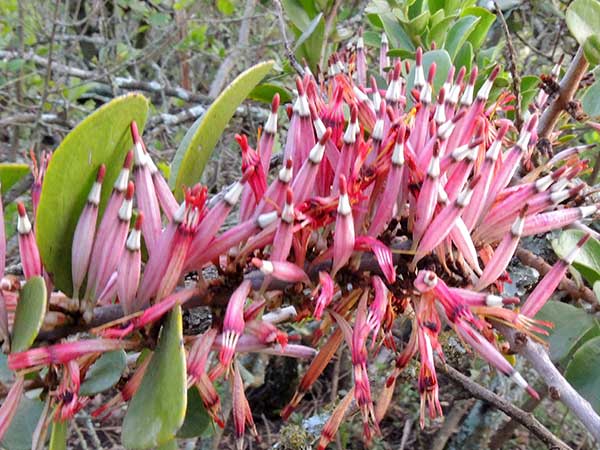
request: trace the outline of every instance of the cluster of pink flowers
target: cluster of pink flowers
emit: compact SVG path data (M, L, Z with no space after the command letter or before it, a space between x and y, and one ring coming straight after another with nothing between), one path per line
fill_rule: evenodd
M415 54L413 90L407 91L408 62L390 61L383 50L378 71L386 84L380 87L373 76L368 79L365 49L360 37L356 46L333 56L326 79L307 73L296 81L297 97L287 109L289 122L280 169L269 166L278 128L279 96L274 97L270 114L253 148L246 136L235 136L242 152L242 177L208 202L206 188L199 185L186 189L184 202L178 204L132 123L133 150L128 153L101 219L97 214L106 169L101 165L74 233L72 252L73 297L67 300L69 309L91 323L95 307L119 303L125 315L118 325L97 329L98 338L59 343L8 355L9 367L19 373L44 364L62 368L63 378L54 394L60 419L70 418L88 401L77 394L88 367L103 351L136 346L135 332L157 321L177 304L184 304L200 292L199 286L182 288L184 274L215 265L223 278L240 279L240 273L247 274L230 296L222 321L187 342L188 386L196 386L215 423L223 425L215 380L224 377L232 380L234 433L242 446L246 425L257 434L236 359L240 353L257 351L313 359L294 397L281 415L288 417L345 340L352 353L354 387L338 406L323 430L319 448L326 448L354 398L363 415L365 440L370 440L391 401L397 376L417 354L420 364L418 387L421 397L421 419L442 415L434 358L444 359L439 337L446 323L471 349L534 396L538 395L501 354L491 320L496 320L527 333L544 333L548 324L532 319L554 291L587 236L547 274L518 310L519 299L500 296L509 263L522 237L565 227L597 212L596 206L565 207L583 189L574 179L586 166L577 147L559 153L543 167L524 174L536 142L537 112L547 100L543 91L536 99L521 130L505 117L512 97L504 92L490 105L488 99L499 70L497 66L476 90L477 70L451 69L443 86L434 93L435 63L425 72L420 48ZM286 288L297 284L308 288L304 301L294 303L299 318L313 317L319 323L311 346L296 344L265 311L266 304L287 303ZM52 288L52 276L44 271L25 206L19 204L19 244L25 279L41 274ZM397 356L375 405L368 373L369 356L383 347ZM3 279L1 295L0 331L6 343L19 289ZM95 412L100 416L134 395L148 365L141 364L117 396ZM7 428L25 386L20 374L0 410L0 436ZM412 321L412 335L400 349L391 332L398 312ZM229 214L239 214L239 223L225 231L220 230ZM39 190L49 161L45 159L35 183ZM142 264L141 239L148 250L148 260ZM133 207L139 211L131 229ZM40 198L33 192L34 211Z

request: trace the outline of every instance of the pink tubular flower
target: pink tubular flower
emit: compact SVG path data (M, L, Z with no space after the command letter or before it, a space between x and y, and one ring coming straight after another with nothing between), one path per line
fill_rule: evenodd
M88 277L88 283L85 300L80 306L84 315L84 319L89 323L92 319L93 309L99 297L107 287L110 278L117 269L122 254L124 249L132 213L133 198L134 192L134 184L129 182L125 196L119 209L117 215L117 220L113 223L113 228L105 233L105 241L99 241L100 235L97 236L92 254L92 260L96 265L95 277Z
M270 166L270 161L275 138L277 131L278 111L280 103L280 97L278 92L273 97L271 105L271 109L267 120L264 125L258 149L264 174L268 174Z
M151 254L145 268L144 273L136 298L136 308L140 309L148 306L152 299L159 301L173 291L179 281L188 257L188 252L194 237L205 214L205 204L207 192L206 188L198 184L194 188L186 190L184 201L170 223L162 233L157 244L156 251Z
M142 233L147 247L150 254L155 250L162 228L159 203L156 193L154 184L148 161L149 157L145 149L135 121L130 125L132 137L134 144L134 163L133 174L137 188L136 197L138 209L143 212L146 218L142 224Z
M310 284L310 280L304 271L295 264L283 261L273 261L261 260L257 258L253 258L252 263L265 275L271 276L275 279L292 283L296 283L301 282L306 284Z
M12 385L0 408L0 438L1 440L9 427L15 415L22 396L24 387L24 377L18 374L15 381Z
M589 234L585 234L579 241L569 254L555 263L552 268L537 285L536 287L527 298L521 310L522 315L530 317L534 317L537 313L544 305L558 286L566 273L570 264L574 261L581 249L591 237Z
M92 339L56 344L46 347L40 347L16 353L13 353L8 356L8 366L11 370L15 371L41 365L56 364L64 364L81 356L92 353L101 353L124 348L128 348L129 344L120 340L102 339Z
M319 271L319 286L320 292L318 296L315 301L314 315L316 319L321 319L324 309L330 304L333 299L334 289L334 282L329 273L323 271ZM313 295L316 295L317 288L315 290Z
M236 442L236 449L241 450L244 448L244 437L246 423L250 428L252 433L258 441L258 434L253 419L249 404L244 391L244 387L237 363L235 363L234 366L232 385L232 412L234 423Z
M117 270L117 294L125 315L135 312L135 307L134 302L139 283L141 271L141 229L144 218L143 212L140 212L126 242L126 248Z
M42 276L42 264L31 222L29 220L24 204L20 201L17 205L18 215L17 226L19 250L23 267L23 272L26 279L28 279L34 276Z
M352 213L352 209L349 198L346 177L341 174L339 182L340 193L338 203L335 232L333 252L333 259L332 276L334 276L348 261L353 252L355 240L354 227Z
M79 292L89 267L90 260L96 227L102 184L106 171L106 167L102 164L98 170L97 176L88 195L86 204L83 211L80 216L73 238L71 266L72 264L73 294L73 306L76 310L79 306Z
M222 366L229 370L239 338L243 332L245 324L243 311L245 302L250 292L251 284L249 280L243 281L230 298L223 322L222 348L219 353L219 361Z

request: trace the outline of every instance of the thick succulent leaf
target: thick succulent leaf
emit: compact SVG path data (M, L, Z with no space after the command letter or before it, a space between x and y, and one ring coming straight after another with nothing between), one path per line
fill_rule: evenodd
M248 97L253 100L269 104L271 104L274 95L278 93L280 96L280 100L281 104L291 103L292 97L289 91L284 87L280 85L271 83L262 83L257 86L249 93Z
M445 41L444 48L446 49L452 60L454 60L461 47L467 40L471 33L476 27L480 20L480 18L473 16L465 16L458 20L449 31Z
M27 164L13 163L2 163L0 166L0 182L1 192L4 193L8 192L8 190L22 178L30 172L30 168Z
M489 31L495 20L496 16L486 8L474 6L473 7L465 8L462 14L464 16L472 16L477 17L480 19L473 30L468 36L468 40L476 51L483 43Z
M396 18L392 14L380 14L379 17L381 21L387 37L388 37L391 47L396 48L403 48L415 51L415 47L407 33L404 30Z
M23 395L14 418L4 436L0 442L0 448L8 450L30 450L32 446L32 437L43 410L45 404L38 399L30 399Z
M471 69L471 65L473 58L473 48L471 43L467 41L463 45L460 50L457 54L454 60L455 67L465 67L468 73Z
M80 395L91 396L97 394L106 390L115 385L119 380L126 366L126 353L122 350L117 350L105 353L97 360L93 364L86 374L85 381L81 384L80 391Z
M584 93L581 100L583 109L586 114L593 118L597 118L600 117L600 103L598 100L600 97L600 79L597 79Z
M211 420L205 408L199 393L196 387L192 387L187 392L187 406L184 423L177 433L177 437L186 439L201 436L209 427Z
M67 450L67 445L68 429L69 421L53 421L49 446L49 450Z
M566 22L570 32L575 38L582 47L590 37L598 35L598 25L600 22L600 3L596 0L574 0L569 6L566 12Z
M112 100L87 117L70 132L53 154L43 184L36 222L36 238L45 268L52 276L56 287L68 295L72 293L71 249L74 232L80 215L84 207L89 190L96 178L98 168L103 162L107 169L102 193L101 210L110 196L113 184L121 168L125 155L132 145L129 127L132 120L136 121L142 133L148 112L148 100L140 94L130 94Z
M47 291L43 277L36 276L29 279L20 291L19 298L16 309L11 341L11 352L20 352L28 349L33 343L38 334L43 322L46 313Z
M192 186L199 181L208 160L223 131L239 105L257 85L272 68L274 61L265 61L252 67L239 75L215 100L203 116L198 119L186 134L176 153L172 164L169 182L170 186L175 192L176 197L181 201L183 193L182 186Z
M565 374L566 378L573 386L585 399L589 401L593 408L600 413L600 336L593 339L589 340L578 349L573 356L573 358L567 367Z
M450 15L452 16L447 16L441 20L435 25L431 27L428 37L429 44L435 42L437 46L442 46L444 43L447 35L447 31L454 22L456 18L456 15Z
M600 242L591 237L581 250L574 261L573 265L592 286L596 281L600 280ZM561 233L558 239L552 240L552 245L555 252L559 257L564 257L573 249L584 234L584 232L577 230L568 230Z
M181 307L177 305L168 315L162 328L154 355L139 388L130 403L122 427L122 444L129 449L147 449L162 445L173 439L184 421L187 401L186 378L186 364L183 346Z
M549 336L543 338L549 343L549 354L552 361L556 363L560 363L566 361L576 348L581 345L584 338L590 339L594 335L593 331L595 330L596 334L600 333L600 327L594 317L581 309L568 304L555 301L549 301L538 313L535 318L541 320L548 321L554 323L554 327L550 332ZM577 327L572 325L577 323Z
M320 13L313 18L307 27L296 41L294 45L294 51L296 50L308 40L315 31L321 20L324 14Z

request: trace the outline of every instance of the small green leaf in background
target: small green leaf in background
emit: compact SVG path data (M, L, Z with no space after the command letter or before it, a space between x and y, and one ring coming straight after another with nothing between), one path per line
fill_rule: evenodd
M596 35L593 35L587 38L583 46L584 55L586 59L590 65L595 66L600 62L600 37Z
M566 378L571 384L592 406L596 411L600 413L600 336L593 339L589 340L578 349L573 356L572 360L567 367L565 374Z
M407 28L412 35L418 35L422 33L425 29L429 21L430 15L430 11L424 11L406 23Z
M148 100L141 94L130 94L116 98L95 111L75 127L66 137L53 154L44 179L39 206L37 211L36 230L37 243L46 270L52 275L55 286L69 297L72 293L71 262L71 251L73 235L80 215L84 207L90 189L96 178L98 168L103 162L107 169L102 191L101 210L110 196L113 184L121 169L125 155L132 145L129 126L132 120L136 121L141 134L148 114Z
M454 60L454 65L457 67L465 67L468 74L470 71L474 53L473 52L473 47L471 43L467 41L463 45L460 50L457 54Z
M52 428L49 446L49 450L66 450L67 448L68 429L69 421L52 421Z
M169 183L179 201L183 198L182 186L192 186L200 181L205 166L222 133L239 105L265 76L272 68L274 61L267 61L258 64L240 74L214 101L203 116L198 119L187 132L176 153L172 163Z
M39 276L34 276L27 281L19 293L19 299L16 309L11 341L11 352L20 352L28 349L33 343L38 334L43 322L46 313L47 293L45 282L43 278Z
M91 396L104 391L115 385L119 380L126 367L126 353L122 350L114 350L116 351L106 352L95 361L87 372L85 379L81 385L80 390L80 394L84 396Z
M181 306L177 305L168 315L162 328L154 355L149 364L140 386L129 404L122 426L122 444L129 449L147 449L164 444L173 439L183 423L185 417L187 400L186 377L186 361L183 346Z
M588 313L582 309L568 304L556 301L548 301L535 317L538 320L552 322L554 327L550 332L549 336L543 338L549 343L549 354L552 361L556 363L564 363L582 341L584 337L590 338L590 332L594 329L600 334L600 328L596 320Z
M435 42L438 47L442 47L444 45L448 30L455 20L457 16L452 14L451 16L447 16L431 28L428 36L428 40L429 44Z
M45 404L38 399L30 399L25 396L23 396L19 404L16 414L4 436L0 441L0 447L9 450L30 450L32 446L32 437L42 413Z
M309 39L314 32L321 21L324 14L320 13L313 18L307 27L296 41L294 47L294 52Z
M591 237L580 251L574 261L573 267L578 270L581 274L592 286L596 281L600 280L600 242ZM561 233L559 237L552 241L552 246L556 254L560 257L565 257L571 250L575 248L578 241L582 238L585 232L577 230L568 230Z
M569 30L581 46L586 50L586 41L588 48L586 54L587 59L589 51L591 56L595 54L597 49L598 38L600 19L600 2L597 0L575 0L569 6L566 12L566 22ZM598 63L593 61L588 61L593 64Z
M390 14L380 14L379 17L383 25L387 37L388 37L391 47L396 48L402 48L414 51L415 47L413 43L396 18Z
M496 18L495 14L494 14L485 8L474 6L463 9L462 16L472 16L477 17L480 19L477 23L473 31L468 35L468 40L472 45L475 50L479 49L485 40L490 29Z
M248 97L250 99L268 104L271 104L273 97L277 92L280 96L280 103L283 104L289 103L292 101L292 97L289 91L284 87L277 84L267 83L262 83L257 86L249 93Z
M600 101L597 100L600 98L600 79L597 79L584 93L581 100L582 105L584 112L594 119L600 117Z
M217 9L223 14L228 16L233 14L235 11L235 6L231 0L217 0Z
M533 99L537 94L539 90L539 78L535 76L525 76L521 78L520 93L521 91L521 103L522 111L524 112Z
M201 436L209 427L211 420L205 408L197 388L193 387L187 390L187 398L188 400L184 423L183 424L177 433L177 437L187 439Z
M451 60L454 60L458 52L462 46L467 40L471 33L475 28L480 20L480 18L473 16L466 16L458 20L452 27L448 33L444 46L450 56Z
M13 163L2 163L0 166L0 184L1 192L4 194L9 191L11 187L30 172L30 168L27 164Z

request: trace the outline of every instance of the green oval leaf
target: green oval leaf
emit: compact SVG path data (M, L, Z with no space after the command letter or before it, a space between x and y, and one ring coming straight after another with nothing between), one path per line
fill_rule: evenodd
M30 168L27 164L13 163L4 163L0 165L0 186L1 192L6 193L15 184L22 178L30 172Z
M597 35L598 25L600 22L600 3L596 0L574 0L569 6L566 12L566 22L570 32L575 38L582 47L590 36Z
M600 62L600 39L597 35L593 35L587 38L583 46L584 55L586 59L590 65L595 66Z
M583 338L593 328L600 330L592 315L581 309L568 304L556 301L549 301L538 313L535 317L537 319L554 323L554 328L550 331L549 336L543 338L549 343L549 354L552 361L556 363L562 362L569 357L577 346L580 345ZM577 324L576 328L573 324Z
M30 399L25 396L23 396L19 404L16 414L4 436L0 441L0 447L9 450L30 450L32 446L32 436L43 411L44 403L38 399Z
M43 277L36 276L29 279L23 287L20 292L16 310L11 342L11 352L20 352L28 349L33 343L38 334L43 322L46 311L47 292L45 283Z
M294 46L293 50L296 51L300 46L306 42L316 29L324 14L320 13L313 18L307 27L300 36L297 40Z
M450 27L454 22L456 18L456 15L452 15L444 18L431 28L428 37L428 41L430 45L434 41L438 47L443 45L446 38L447 32Z
M477 25L480 20L480 18L473 16L466 16L458 20L452 27L448 33L444 46L453 61L460 49Z
M591 237L580 251L574 261L573 265L592 286L596 281L600 280L600 242ZM558 239L552 240L552 246L556 254L560 257L565 257L576 245L579 240L584 235L584 231L574 230L568 230L561 233Z
M585 91L583 95L581 100L583 109L586 114L593 118L596 118L600 116L600 101L597 100L600 98L600 79L598 79Z
M183 424L177 433L177 437L186 439L201 436L208 428L211 422L211 420L205 408L197 388L192 386L187 392L187 406L184 423Z
M281 104L291 103L292 97L289 91L284 87L277 84L267 83L262 83L257 86L249 93L248 98L257 101L265 103L270 105L274 96L277 92L280 96L280 100Z
M52 421L52 428L49 446L49 450L66 450L67 448L68 427L69 421Z
M593 408L600 413L600 336L589 340L576 351L572 360L567 367L565 377L584 398L589 401Z
M477 17L480 19L475 27L468 37L468 41L472 44L473 48L476 50L482 45L488 33L496 18L496 16L486 8L475 6L464 8L462 15L465 16L472 16Z
M415 47L410 38L398 21L392 14L386 13L378 15L381 21L386 34L390 42L390 45L394 48L402 48L414 51Z
M271 60L257 64L239 75L214 101L204 115L197 120L186 134L175 155L172 165L169 183L177 198L181 200L183 195L182 186L191 186L199 181L208 160L223 131L239 105L272 68L275 62Z
M148 100L140 94L131 94L117 98L106 104L90 115L73 129L54 152L44 179L36 222L36 234L39 250L46 270L52 275L55 286L69 296L72 294L71 261L71 252L72 240L79 216L84 207L89 190L95 180L98 168L103 162L107 169L102 193L101 210L106 203L111 192L113 184L121 168L125 155L132 145L129 127L132 120L136 120L141 134L148 114Z
M93 364L86 374L85 380L81 385L80 390L80 394L86 396L91 396L107 390L117 383L126 367L126 353L122 350L117 350L105 353L97 360Z
M154 355L148 366L146 373L138 390L129 404L122 428L122 444L129 449L146 449L162 445L173 439L184 421L187 401L186 378L186 364L183 346L181 307L177 305L168 315L162 328Z
M460 50L457 54L454 61L456 67L465 67L468 74L470 72L473 59L473 48L471 43L468 41L463 44Z

